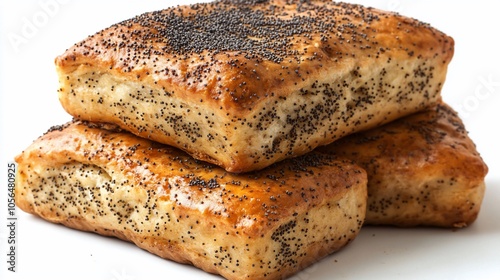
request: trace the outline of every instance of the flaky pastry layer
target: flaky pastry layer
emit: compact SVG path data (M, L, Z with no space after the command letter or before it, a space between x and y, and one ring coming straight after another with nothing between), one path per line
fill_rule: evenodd
M72 46L55 60L60 82L59 98L64 109L76 118L97 122L113 123L137 135L179 148L199 159L216 164L231 172L246 172L260 169L287 158L299 156L351 133L371 128L432 106L438 102L454 47L452 38L422 22L396 14L357 5L318 0L306 1L238 1L234 0L175 7L140 15L109 27Z
M179 150L143 139L126 132L111 130L111 126L74 122L64 126L54 127L17 157L18 169L15 192L17 205L23 210L55 223L60 223L72 228L120 238L134 243L138 246L164 258L193 265L208 272L220 274L228 279L283 279L345 246L356 237L364 221L366 208L366 172L350 162L321 154L311 154L275 165L258 172L241 175L231 174L218 167L195 160Z

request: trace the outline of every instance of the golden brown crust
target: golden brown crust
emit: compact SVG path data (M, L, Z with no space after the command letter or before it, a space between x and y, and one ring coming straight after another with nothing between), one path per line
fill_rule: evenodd
M469 137L462 122L455 111L446 104L441 104L433 108L398 120L381 127L349 136L323 148L321 151L352 159L368 172L368 200L366 224L381 224L401 226L418 226L465 227L474 222L480 210L485 189L484 180L488 170L473 142Z
M137 137L129 133L113 130L112 126L77 122L54 127L17 157L18 173L16 180L16 203L24 211L38 215L47 220L78 229L121 238L162 257L185 263L191 263L209 272L221 274L228 279L279 279L292 274L323 257L338 250L355 238L362 225L366 209L366 172L351 163L326 155L314 153L275 165L258 172L238 175L229 173L218 167L198 161L176 149Z
M56 59L60 82L59 97L64 108L75 117L93 121L115 123L135 134L180 148L200 159L214 163L233 173L260 169L282 159L300 155L345 135L381 124L420 110L437 102L453 52L453 39L421 22L395 14L351 4L339 4L329 1L271 1L218 1L190 6L181 6L141 15L114 25L78 43Z

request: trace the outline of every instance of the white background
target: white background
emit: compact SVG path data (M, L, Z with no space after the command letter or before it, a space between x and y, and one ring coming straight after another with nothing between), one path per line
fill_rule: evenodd
M0 279L105 279L126 280L159 277L166 279L221 279L196 269L161 259L125 242L88 233L80 232L46 222L17 210L17 273L7 272L7 181L6 177L7 163L52 125L61 124L71 119L60 106L57 97L57 79L54 66L54 58L75 43L112 24L144 12L194 1L72 1L40 0L36 1L0 1L0 8L0 158ZM452 36L456 44L455 53L442 94L444 99L458 111L490 170L486 179L487 191L479 218L471 227L460 230L420 228L408 229L366 227L352 244L292 278L303 279L500 279L500 166L498 129L500 117L500 56L498 10L494 1L426 1L385 0L357 2L387 10L393 10L426 22Z

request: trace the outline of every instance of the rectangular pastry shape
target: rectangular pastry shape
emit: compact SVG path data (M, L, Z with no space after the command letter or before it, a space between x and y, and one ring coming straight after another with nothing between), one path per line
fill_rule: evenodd
M183 263L189 263L208 272L220 274L228 279L281 279L298 271L345 246L357 236L365 217L366 205L366 172L349 161L340 160L328 155L314 153L282 162L255 173L233 174L213 165L198 161L176 149L140 138L130 133L104 129L102 125L74 122L63 126L54 128L37 140L16 158L18 169L16 184L16 203L22 210L39 216L46 220L73 228L128 240L140 247L164 258Z
M454 49L453 39L425 23L396 14L357 5L322 0L300 1L269 0L265 1L224 0L188 6L180 6L143 14L111 26L72 46L55 60L60 83L59 99L66 111L77 118L89 121L113 123L137 135L182 149L196 158L216 164L231 172L246 172L263 168L283 159L301 155L346 135L376 126L429 107L437 102Z
M485 190L484 180L488 170L473 142L469 137L463 123L455 111L446 104L440 104L433 108L398 120L375 129L349 136L321 149L321 151L351 159L365 169L368 175L368 200L365 224L373 225L417 226L465 227L474 222L480 210Z

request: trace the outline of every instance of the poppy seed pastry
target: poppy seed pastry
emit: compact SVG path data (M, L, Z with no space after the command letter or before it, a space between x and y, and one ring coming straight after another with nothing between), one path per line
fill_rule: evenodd
M69 227L127 240L161 257L183 263L188 263L212 273L217 273L228 279L283 279L345 246L356 237L364 221L366 208L366 172L349 161L322 154L311 153L298 158L286 160L255 173L237 174L229 173L219 167L196 160L177 149L141 138L127 132L112 130L111 125L72 122L63 126L55 127L36 141L15 159L18 164L15 192L17 205L23 210L55 223L60 223Z
M357 5L316 0L304 1L242 1L222 1L186 6L179 6L140 15L113 25L72 46L55 60L60 83L58 93L61 104L70 115L87 121L113 123L139 136L179 148L196 158L216 164L231 172L246 172L263 168L284 159L301 155L346 135L376 126L424 109L437 103L454 49L453 39L425 23L396 14Z
M485 190L484 180L488 170L457 113L445 103L374 129L349 136L321 149L321 151L351 159L365 169L368 175L368 204L365 224L376 225L390 225L406 227L413 226L465 227L473 223L479 214Z

